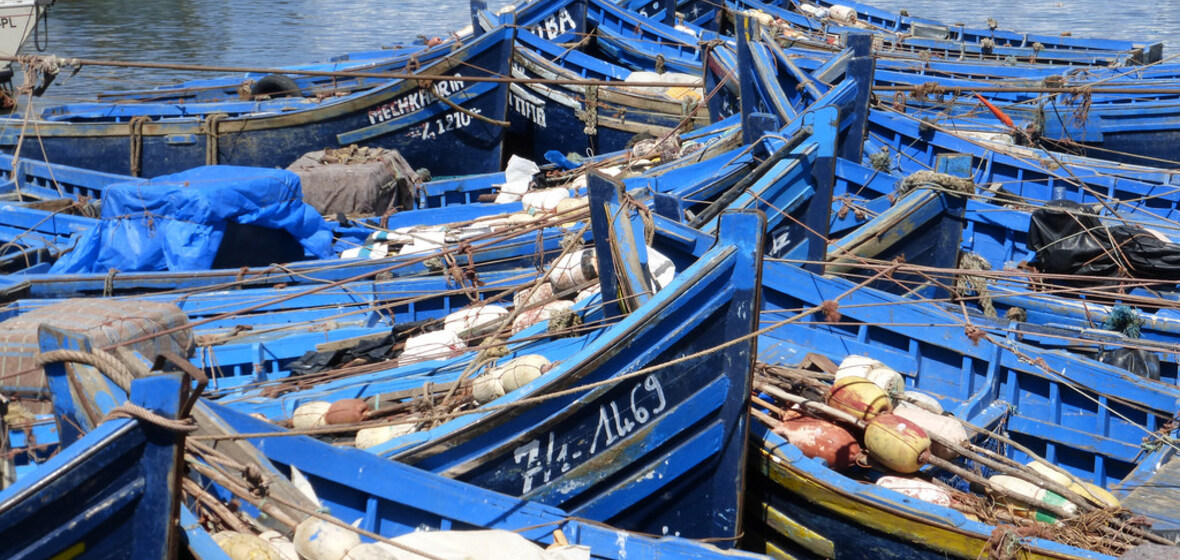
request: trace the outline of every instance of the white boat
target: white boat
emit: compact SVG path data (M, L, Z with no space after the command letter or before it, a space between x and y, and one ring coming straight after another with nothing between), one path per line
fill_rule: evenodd
M0 55L7 56L14 56L24 42L36 28L39 21L44 17L55 0L0 0Z

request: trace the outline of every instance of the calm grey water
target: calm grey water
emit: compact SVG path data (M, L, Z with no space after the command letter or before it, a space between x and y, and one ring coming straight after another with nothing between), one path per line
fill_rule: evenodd
M127 61L235 66L276 66L321 60L344 52L370 49L460 29L468 23L467 0L274 0L252 1L210 0L58 0L49 17L49 52L60 56ZM995 17L1002 27L1030 32L1053 33L1070 30L1076 36L1100 36L1139 40L1167 40L1166 54L1176 54L1175 46L1180 44L1180 0L1135 0L1116 2L1101 0L870 0L874 5L893 10L907 8L912 15L984 27L987 17ZM69 81L53 86L42 103L88 98L98 91L145 87L201 75L174 72L88 67ZM492 7L507 3L490 0Z
M469 23L466 0L58 0L50 12L48 53L68 57L139 62L268 67L323 60L344 52L375 49L399 42L413 41L418 35L434 36L460 29ZM87 67L63 86L56 85L47 93L57 98L87 96L97 91L136 88L203 76L176 72ZM34 52L31 39L25 46L24 52Z
M864 3L892 11L907 9L911 16L928 18L950 23L962 23L975 27L985 27L988 17L995 18L1001 28L1033 33L1058 34L1067 30L1077 37L1099 37L1149 42L1165 41L1165 56L1180 55L1180 0L1126 0L1122 1L1100 0L858 0Z

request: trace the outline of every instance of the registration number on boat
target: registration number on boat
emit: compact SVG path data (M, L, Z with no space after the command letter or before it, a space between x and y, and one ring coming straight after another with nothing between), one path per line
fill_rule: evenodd
M553 40L567 32L576 29L577 25L573 17L570 13L567 8L562 8L555 14L551 15L546 18L538 25L533 28L533 33L548 40Z
M667 410L668 405L663 388L657 376L653 373L631 386L623 395L598 406L596 426L592 438L584 437L589 432L559 435L550 431L546 437L532 440L514 450L515 463L523 467L522 495L531 492L538 482L546 485L557 475L565 473L609 448L637 429L650 422Z
M426 140L432 139L442 134L468 126L472 123L473 119L471 115L460 112L452 112L441 116L438 118L423 124L420 132L417 136L421 139ZM474 108L469 111L474 114L480 114L479 108Z
M401 117L416 111L421 110L438 100L435 93L442 97L449 97L465 87L465 83L460 79L452 79L439 81L434 84L433 89L418 89L406 95L368 110L368 117L371 124L376 124ZM462 78L456 74L455 78Z

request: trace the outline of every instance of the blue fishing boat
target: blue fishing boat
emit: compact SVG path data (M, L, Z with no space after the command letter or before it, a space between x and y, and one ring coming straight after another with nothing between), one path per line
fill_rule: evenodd
M764 222L752 214L722 216L721 241L687 266L654 295L643 295L645 268L629 259L612 261L607 239L595 244L604 293L632 294L629 314L612 302L574 310L586 323L605 322L605 326L572 338L547 337L544 324L528 328L507 339L509 353L503 360L539 354L555 365L549 372L483 407L426 431L412 433L369 448L371 452L497 491L568 508L572 513L636 530L690 537L734 538L740 524L735 516L741 488L735 470L742 459L734 454L744 439L741 388L746 385L751 348L744 342L755 321L758 243ZM459 380L470 355L440 363L428 361L395 370L340 380L271 400L248 397L228 400L228 404L279 419L304 403L381 395L385 406L396 406L398 393L413 398L423 383L440 384ZM625 213L611 222L616 242L641 247L624 228L640 233ZM617 195L605 193L604 205L619 208ZM655 247L676 247L676 237L667 237ZM613 254L643 256L643 251L630 248ZM599 186L613 194L615 186L603 181ZM748 240L737 244L736 231ZM706 351L727 341L728 347ZM703 507L712 513L698 515Z
M57 557L118 557L173 558L179 539L177 520L180 501L184 432L176 430L177 418L185 418L196 397L189 388L192 380L177 373L140 378L121 388L103 376L65 370L74 367L47 357L45 368L56 389L55 398L63 449L43 464L0 492L0 530L8 557L48 558ZM49 330L43 331L43 349L49 353L69 347L84 353L89 350L69 343L70 333ZM106 399L90 400L97 392L111 397ZM101 421L102 415L114 412L115 416ZM83 392L81 382L96 393Z
M513 29L503 29L480 36L419 71L415 76L438 76L425 82L420 79L392 80L344 96L321 99L293 98L201 104L101 103L66 105L45 109L35 125L40 141L20 143L23 126L10 125L0 142L9 152L21 146L20 155L107 172L153 177L208 164L224 164L285 167L307 152L355 144L396 149L415 166L429 168L437 176L500 170L500 151L507 105L507 87L493 80L509 73ZM493 81L471 81L491 77Z
M353 449L335 446L304 436L284 435L273 425L216 405L208 406L216 421L226 429L227 437L239 434L271 435L280 437L246 437L241 440L257 448L265 478L274 481L284 480L297 469L317 499L315 506L338 520L361 519L355 529L364 532L363 542L378 542L412 533L447 531L438 535L462 537L464 532L483 530L511 531L545 547L575 546L588 548L588 557L603 560L649 559L671 557L704 560L764 558L735 550L722 550L713 545L673 535L646 535L575 517L570 512L552 506L498 493ZM241 496L244 511L257 512L248 496ZM235 497L223 489L219 494L226 502ZM196 553L199 558L210 560L217 557ZM238 477L236 472L226 470L227 476ZM274 502L265 507L273 513Z
M1024 33L1000 28L989 20L988 28L974 28L959 24L949 25L933 20L912 16L904 13L896 14L853 0L816 0L813 4L830 9L839 5L855 10L857 19L883 31L914 36L982 44L986 40L996 44L1007 44L1023 47L1032 47L1037 43L1044 49L1094 51L1132 52L1132 60L1138 63L1149 64L1162 60L1163 42L1148 43L1100 38L1083 38L1064 33L1057 35ZM790 0L789 4L797 8L805 2Z
M1093 67L1130 64L1137 64L1145 58L1153 56L1157 62L1160 58L1162 43L1155 43L1156 53L1147 55L1140 49L1130 48L1131 43L1121 43L1129 49L1110 49L1056 48L1040 42L1021 43L992 39L977 42L933 35L911 35L860 23L851 7L835 8L836 17L831 16L832 10L801 2L741 0L729 2L721 9L707 2L680 2L677 10L694 23L683 22L687 28L697 21L715 31L727 31L739 12L756 13L767 24L774 23L783 29L784 39L798 46L816 51L830 50L830 44L839 42L841 33L872 31L882 46L881 55L898 58L948 60L968 60L988 64L1059 65ZM634 0L623 5L647 14L650 18L671 22L661 0Z
M1152 214L1164 220L1173 220L1175 197L1171 197L1173 175L1160 168L1126 166L1091 158L1084 158L997 142L994 138L955 134L953 130L927 124L910 116L889 111L871 110L865 148L865 163L873 167L873 160L884 170L906 174L937 167L937 161L959 158L963 169L970 169L977 184L1004 191L1025 199L1042 201L1064 197L1083 204L1108 203L1115 212L1125 208L1142 209L1139 215ZM1054 188L1062 194L1054 197Z
M510 127L506 143L511 152L532 159L539 159L551 149L563 154L602 154L626 149L637 135L657 138L690 131L710 122L707 112L700 104L701 96L696 75L637 73L591 55L580 49L569 49L531 33L522 33L518 35L513 67L514 77L552 82L513 84L510 94ZM509 20L509 15L496 16L485 10L474 15L478 29L491 28ZM562 81L592 80L619 82L618 87L606 85L563 85ZM628 87L627 82L665 83L664 87Z
M963 326L933 329L926 326L958 322L954 313L926 303L906 301L844 280L822 278L785 264L768 263L762 290L766 308L786 320L798 309L817 309L826 300L838 306L839 320L824 320L822 312L805 313L803 324L783 324L760 342L762 360L796 364L810 351L839 361L852 354L869 355L904 373L907 389L935 395L946 410L976 426L987 428L1001 426L1018 446L1000 446L1000 453L1022 462L1031 461L1030 450L1082 480L1112 489L1123 497L1139 491L1145 499L1123 502L1126 507L1151 517L1161 529L1174 525L1171 514L1153 506L1151 499L1160 499L1172 490L1144 484L1153 476L1168 477L1171 469L1160 460L1170 456L1168 449L1143 454L1142 439L1171 433L1167 423L1174 413L1177 388L1133 376L1121 369L1062 353L1037 349L1009 339L987 336L973 343ZM969 521L957 512L852 481L799 454L762 426L752 444L759 448L760 464L754 470L763 480L752 485L766 526L758 530L785 551L860 549L869 545L910 555L975 557L991 537L995 526ZM1032 555L1093 557L1088 553L1051 543L1023 540Z
M960 311L916 298L912 283L901 275L903 267L879 261L859 282L823 277L783 262L768 262L763 275L764 336L760 341L760 360L791 365L802 362L809 353L824 355L837 362L853 354L871 356L902 372L905 386L937 397L944 409L980 428L1003 427L1014 445L999 445L999 454L1026 463L1035 453L1084 481L1104 487L1123 480L1128 507L1138 507L1164 530L1176 524L1171 514L1156 505L1166 499L1171 467L1163 466L1171 451L1159 451L1142 461L1140 442L1175 430L1169 425L1180 389L1134 376L1124 369L1018 342L1016 336L999 331L986 335L987 321ZM996 532L997 523L975 521L954 510L868 484L876 479L871 472L838 473L820 459L810 459L774 432L778 418L755 428L751 445L758 463L752 466L747 516L748 546L771 555L797 557L858 557L867 549L908 557L978 557ZM956 220L944 194L918 191L882 206L867 231L854 231L829 249L832 273L865 262L844 257L848 253L888 259L882 248L935 259L956 258L964 205L959 200ZM1045 540L1022 539L1022 551L1032 557L1103 557L1090 551ZM840 182L853 194L877 183L882 172L841 164ZM754 72L753 97L786 95L768 72ZM908 297L895 296L872 289L869 284L896 284ZM748 56L765 64L766 51L755 44ZM783 103L770 98L756 101L772 108ZM961 169L946 162L937 169L948 172ZM1115 546L1101 550L1120 555L1126 547ZM986 209L978 208L981 223L988 221ZM905 237L906 247L887 247ZM950 212L951 223L936 224Z

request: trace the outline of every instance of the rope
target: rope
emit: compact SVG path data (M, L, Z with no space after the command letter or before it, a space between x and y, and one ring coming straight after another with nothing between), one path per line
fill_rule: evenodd
M119 272L117 269L113 267L109 269L107 274L104 279L103 297L110 297L113 295L114 287L114 281L116 276Z
M653 244L655 231L654 221L651 210L648 206L640 202L625 191L621 195L621 201L626 205L630 206L640 217L644 226L644 242L649 247Z
M158 414L150 410L130 402L125 402L110 411L104 419L121 418L128 418L148 423L168 431L178 433L190 433L196 431L198 427L193 419L189 418L182 420L172 419Z
M51 363L78 363L91 366L97 369L125 391L129 391L131 383L134 377L124 364L112 354L96 348L90 352L86 352L78 350L61 349L42 353L35 356L34 361L37 366L42 367Z
M130 159L129 165L130 175L134 177L139 177L141 172L143 141L142 132L144 124L152 119L147 116L134 116L129 121Z
M976 186L972 179L966 178L925 170L920 170L904 178L899 184L897 188L899 198L918 186L927 185L933 185L950 192L971 195L975 194Z
M584 133L592 136L597 135L597 130L598 116L597 112L598 100L598 86L588 86L586 89L586 99L585 104L586 108L581 116L581 120L585 123Z
M218 130L220 122L229 116L227 114L218 112L210 114L206 117L203 129L207 136L206 145L206 156L205 161L206 165L218 165L219 161L219 139L220 135Z

